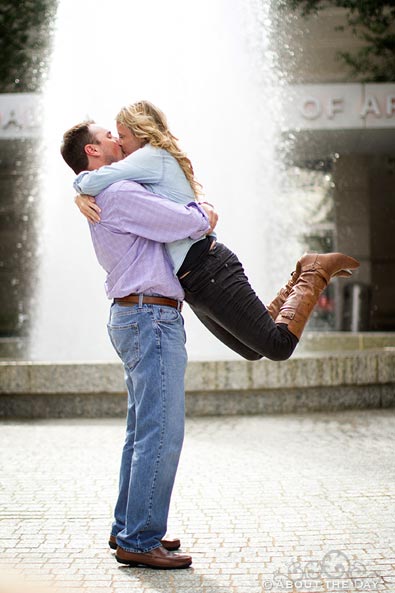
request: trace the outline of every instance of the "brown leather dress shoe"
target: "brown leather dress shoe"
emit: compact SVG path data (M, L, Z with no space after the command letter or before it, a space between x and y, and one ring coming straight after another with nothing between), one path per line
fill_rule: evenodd
M169 551L175 551L179 549L181 545L180 539L176 538L172 539L167 538L161 540L161 543L164 548ZM116 536L112 535L110 535L109 539L108 544L111 549L116 550L117 548Z
M155 548L149 552L143 553L128 552L118 546L115 555L116 559L119 563L126 564L130 566L142 566L157 569L180 569L187 568L192 564L192 559L190 556L182 554L175 554L168 551L162 546Z

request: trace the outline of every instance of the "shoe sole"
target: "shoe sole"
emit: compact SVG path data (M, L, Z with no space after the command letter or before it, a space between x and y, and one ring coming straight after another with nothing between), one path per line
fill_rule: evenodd
M161 570L185 569L191 567L192 561L181 565L173 566L162 566L154 565L147 563L130 561L128 560L122 559L115 555L117 562L132 567L143 567Z
M352 276L352 270L350 269L342 269L333 275L332 277L347 277L347 278Z
M175 551L179 550L181 546L176 545L174 546L164 546L167 551ZM108 543L109 547L113 550L116 550L117 548L117 544L115 543L114 545L113 543L109 541Z

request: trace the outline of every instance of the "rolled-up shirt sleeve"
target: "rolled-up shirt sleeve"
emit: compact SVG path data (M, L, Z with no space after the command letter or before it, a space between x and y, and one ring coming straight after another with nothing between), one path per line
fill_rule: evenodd
M102 203L102 213L101 224L106 225L106 206L110 206L115 218L111 217L114 222L115 219L118 232L128 232L157 242L168 243L185 238L198 239L206 234L209 230L210 226L207 215L195 201L185 205L180 205L160 196L149 193L137 183L129 181L123 181L116 184L116 192L113 191L111 205Z

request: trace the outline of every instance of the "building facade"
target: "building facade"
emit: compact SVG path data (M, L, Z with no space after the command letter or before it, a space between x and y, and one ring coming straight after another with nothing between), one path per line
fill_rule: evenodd
M350 77L349 67L339 56L339 52L355 52L365 44L354 36L347 23L346 10L332 7L305 18L295 12L277 22L278 36L283 41L278 48L278 66L285 74L282 109L283 115L282 126L291 176L294 167L298 172L298 178L315 179L310 185L321 185L321 192L331 204L326 209L327 215L311 224L311 247L319 247L319 237L323 246L353 254L361 261L361 268L351 280L337 284L333 287L332 319L329 325L336 329L363 329L381 331L395 331L395 189L395 81L380 83L370 83ZM351 323L352 310L360 318Z

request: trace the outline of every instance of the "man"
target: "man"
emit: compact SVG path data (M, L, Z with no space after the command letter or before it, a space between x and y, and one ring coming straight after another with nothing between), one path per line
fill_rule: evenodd
M135 182L121 180L97 195L97 202L102 210L101 223L89 226L98 261L107 272L106 285L107 296L113 300L108 327L111 342L123 362L128 393L128 404L126 437L121 460L119 492L109 544L115 550L118 562L157 568L187 568L192 562L191 556L169 552L181 546L179 540L165 540L169 504L184 435L184 376L186 365L185 337L181 309L183 291L173 272L163 244L188 237L196 240L215 227L217 216L209 205L198 206L195 202L185 207L151 194ZM83 170L93 170L123 158L119 142L110 132L92 122L83 122L65 132L61 150L64 160L77 174Z

